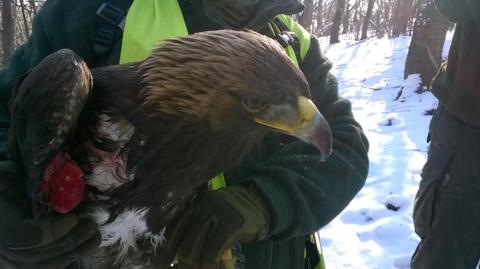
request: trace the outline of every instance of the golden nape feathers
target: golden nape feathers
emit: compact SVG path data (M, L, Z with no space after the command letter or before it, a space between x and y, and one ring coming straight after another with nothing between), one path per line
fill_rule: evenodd
M277 42L263 35L249 31L222 30L196 34L160 43L158 47L154 49L150 57L140 64L142 78L147 85L141 93L144 97L145 105L151 107L153 111L170 114L203 117L207 115L222 102L228 102L230 106L241 105L236 101L250 97L254 97L272 104L279 104L287 102L294 104L297 96L302 95L309 97L309 89L308 84L302 73L291 61Z

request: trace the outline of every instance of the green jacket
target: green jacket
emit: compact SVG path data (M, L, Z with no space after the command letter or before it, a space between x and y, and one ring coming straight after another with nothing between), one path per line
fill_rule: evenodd
M432 92L452 115L470 125L480 128L480 30L480 1L476 0L435 0L437 8L445 17L453 22L457 23L449 54L447 63L442 66L438 74L432 81Z
M321 52L317 38L312 37L310 49L300 66L310 83L313 99L330 124L334 139L334 152L327 162L321 164L317 151L309 145L291 138L277 135L267 136L263 144L259 147L237 168L225 172L227 184L254 185L269 209L271 222L270 233L267 239L261 242L244 246L248 269L299 269L304 267L304 252L305 236L319 229L328 223L343 210L364 184L368 171L368 142L360 126L353 117L350 102L338 96L337 82L334 76L330 74L331 64ZM33 33L28 42L17 50L11 62L10 68L0 72L1 141L3 141L8 127L7 104L15 78L36 64L48 54L62 48L70 48L86 60L88 64L93 67L118 61L120 44L116 44L107 59L95 59L93 51L93 39L95 32L96 11L104 0L73 1L67 0L48 0L34 20ZM264 0L257 11L255 20L266 23L276 15L282 13L290 14L298 11L300 4L295 0ZM181 7L190 33L206 30L216 29L220 26L211 21L195 6L190 6L189 1L181 0ZM195 5L202 1L195 0Z

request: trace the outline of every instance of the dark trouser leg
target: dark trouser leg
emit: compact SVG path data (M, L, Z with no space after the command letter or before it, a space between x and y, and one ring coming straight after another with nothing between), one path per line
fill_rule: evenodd
M480 139L480 130L464 125L440 109L439 113L433 117L430 129L432 140L429 151L428 161L423 170L421 182L414 209L414 218L415 230L422 240L418 246L412 258L412 269L474 269L480 257Z

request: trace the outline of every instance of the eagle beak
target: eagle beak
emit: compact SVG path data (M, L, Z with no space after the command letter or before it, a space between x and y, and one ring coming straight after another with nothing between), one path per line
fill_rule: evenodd
M298 110L285 109L285 107L277 108L272 108L278 111L274 114L286 116L274 117L278 120L268 120L259 118L255 118L256 122L263 125L277 130L283 133L299 138L299 139L315 146L321 152L321 160L324 161L332 154L332 134L328 123L313 102L305 97L301 96L298 99Z

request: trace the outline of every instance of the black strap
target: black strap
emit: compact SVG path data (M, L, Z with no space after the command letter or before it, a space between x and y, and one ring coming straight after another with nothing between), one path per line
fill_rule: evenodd
M97 56L103 55L110 50L115 39L121 36L125 25L125 21L128 10L132 4L133 0L106 0L99 8L96 13L98 17L97 29L94 41L94 51Z
M272 21L279 30L280 32L275 34L276 35L275 39L279 42L281 46L285 48L289 45L291 45L294 51L298 64L302 59L301 60L300 42L298 37L295 32L290 31L290 29L277 17L275 17Z

